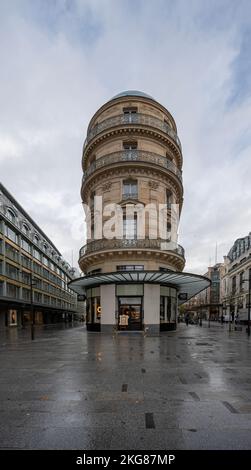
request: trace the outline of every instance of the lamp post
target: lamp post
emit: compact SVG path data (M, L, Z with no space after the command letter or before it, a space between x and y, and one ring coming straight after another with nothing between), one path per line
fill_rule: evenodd
M248 282L248 316L247 327L246 331L249 337L250 335L250 317L251 303L250 305L251 299L251 268L249 268L249 272L248 279L243 279L241 282L241 283Z

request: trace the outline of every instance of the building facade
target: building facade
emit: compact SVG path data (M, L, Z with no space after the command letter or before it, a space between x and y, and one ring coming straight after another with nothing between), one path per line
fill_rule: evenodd
M122 330L144 330L153 333L176 328L177 307L179 298L187 298L205 287L209 282L198 276L196 286L193 282L195 276L182 273L185 263L184 249L177 244L177 238L170 238L173 222L172 206L176 208L176 216L180 216L183 200L182 167L183 159L181 146L175 121L167 109L150 96L138 91L128 91L115 96L95 113L89 124L84 144L82 161L83 173L81 196L86 209L86 219L88 228L87 243L80 250L79 265L85 276L69 284L80 294L85 293L87 300L87 327L91 330L111 331L115 329ZM113 236L107 236L106 227L111 228L111 212L118 213L121 230ZM169 234L164 240L160 228L160 218ZM165 216L162 220L159 210L165 207ZM141 209L145 210L144 221L140 216ZM158 227L151 224L158 219ZM142 224L144 224L144 234L142 235ZM128 206L132 210L128 216Z
M49 239L0 182L0 328L11 326L20 326L33 321L38 324L49 323L70 319L76 311L76 294L68 286L68 282L75 278L74 270L63 260L60 253Z
M204 276L208 278L211 282L208 288L203 291L196 296L196 308L202 317L202 318L214 320L219 320L221 316L222 312L222 308L220 294L220 283L222 268L222 263L217 263L213 266L210 266Z
M250 301L249 277L251 276L251 233L245 237L240 238L235 241L227 256L224 257L224 263L222 268L221 281L221 301L223 305L223 310L232 322L236 317L241 323L247 323L248 315L248 305Z

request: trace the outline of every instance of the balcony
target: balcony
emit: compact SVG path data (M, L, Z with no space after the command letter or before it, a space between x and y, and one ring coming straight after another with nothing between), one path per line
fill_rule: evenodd
M102 251L122 249L129 249L142 250L140 249L149 250L158 250L163 252L168 252L175 253L183 258L185 257L184 249L181 245L176 245L176 248L169 250L165 250L161 249L161 244L166 243L165 240L159 239L101 239L97 240L94 240L83 246L80 250L79 255L81 259L85 255L91 254L95 252Z
M134 124L139 125L146 126L157 129L168 135L174 142L178 146L180 151L182 152L181 143L177 135L173 129L165 122L155 117L145 114L136 113L132 114L123 114L112 117L105 120L93 127L88 133L86 139L84 143L84 149L90 141L95 137L102 132L106 130L117 126L121 126Z
M95 171L99 169L109 165L122 163L127 162L140 162L157 165L159 167L164 168L168 170L176 176L182 183L182 173L174 163L166 158L155 153L142 150L125 150L123 151L115 152L108 154L103 157L99 158L94 162L93 162L83 175L83 181Z

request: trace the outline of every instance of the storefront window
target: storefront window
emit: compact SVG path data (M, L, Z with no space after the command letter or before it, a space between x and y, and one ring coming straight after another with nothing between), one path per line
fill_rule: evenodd
M16 326L17 324L17 311L15 310L9 310L9 325L12 326Z
M89 330L93 330L100 331L101 315L100 293L100 289L101 288L97 287L96 288L88 289L87 292L86 313L87 313L86 321L87 323L87 329Z
M168 326L172 325L171 324L175 325L176 321L177 303L177 293L175 289L164 286L160 286L160 328L163 329L169 329Z

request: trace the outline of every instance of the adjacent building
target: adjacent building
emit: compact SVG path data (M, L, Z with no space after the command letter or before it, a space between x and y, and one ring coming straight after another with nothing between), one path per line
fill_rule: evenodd
M63 258L58 250L51 241L0 182L0 328L11 326L20 326L32 322L32 311L34 311L35 324L51 323L72 319L74 314L77 310L76 305L76 295L68 286L69 281L76 277L75 272Z
M183 162L182 150L174 119L167 109L150 96L139 91L132 90L118 94L100 108L91 119L84 144L82 160L83 174L81 193L82 200L85 206L88 231L87 243L80 250L79 265L85 276L71 282L70 286L81 295L87 295L87 329L108 332L115 330L144 330L151 334L155 334L162 330L176 329L177 304L188 299L209 285L210 281L203 277L182 272L185 264L185 250L174 239L167 236L164 240L160 233L160 222L156 231L152 226L152 222L161 219L159 209L165 206L164 224L168 232L172 230L173 218L172 208L176 207L176 215L180 216L183 202L182 166ZM120 232L113 236L108 236L105 230L113 224L108 220L112 212L117 213L120 218ZM148 208L144 222L139 219L141 210ZM144 223L144 236L139 232ZM128 206L132 210L128 216Z
M210 266L204 276L206 276L211 282L208 288L203 291L196 296L196 302L194 302L194 308L196 303L196 309L204 319L205 318L213 320L217 320L221 317L222 311L221 306L220 287L220 283L222 267L222 263L217 263L213 266Z
M225 314L232 320L237 317L240 322L246 323L248 318L248 305L250 302L250 288L249 277L251 277L251 232L246 236L236 240L230 250L227 256L224 257L224 263L222 268L221 281L221 300Z

